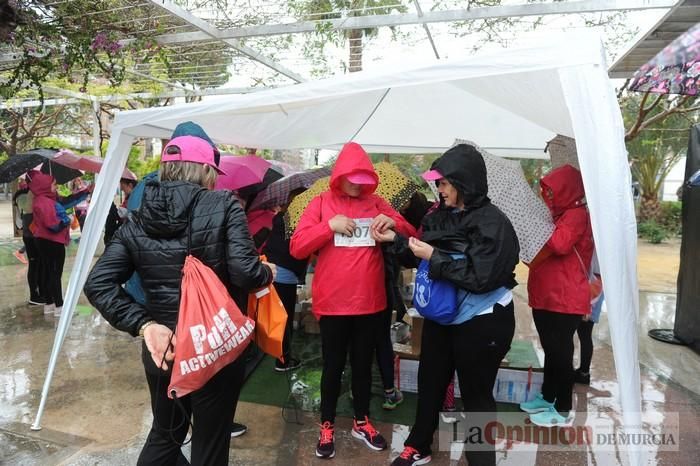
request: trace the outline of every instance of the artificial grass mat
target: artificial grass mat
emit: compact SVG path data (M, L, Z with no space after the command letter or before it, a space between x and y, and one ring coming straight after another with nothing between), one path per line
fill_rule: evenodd
M277 373L274 369L274 359L266 355L247 379L240 395L240 400L255 403L284 407L289 411L295 407L301 410L313 412L320 412L320 385L322 365L320 335L295 332L293 343L293 356L303 361L301 367L293 371ZM372 373L372 395L370 403L370 416L375 421L407 425L412 425L414 420L417 398L416 394L404 392L404 401L392 411L382 409L383 389L380 376L375 362ZM532 343L525 340L514 340L511 345L511 349L506 357L509 367L539 367L539 362ZM343 375L337 409L337 415L351 418L354 414L350 392L350 368L348 364ZM498 407L499 411L517 410L517 406L499 402Z

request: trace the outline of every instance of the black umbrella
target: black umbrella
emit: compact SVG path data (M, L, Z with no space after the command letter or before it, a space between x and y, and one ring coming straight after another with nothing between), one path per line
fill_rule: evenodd
M248 211L254 202L258 194L264 190L268 186L274 182L279 180L284 177L281 173L273 168L268 168L261 182L238 189L237 191L240 198L246 201L246 211Z
M23 174L41 164L41 172L53 175L58 184L62 184L82 175L81 171L63 166L51 160L57 151L52 149L33 149L26 152L18 153L11 157L0 166L0 183L5 182L11 182Z

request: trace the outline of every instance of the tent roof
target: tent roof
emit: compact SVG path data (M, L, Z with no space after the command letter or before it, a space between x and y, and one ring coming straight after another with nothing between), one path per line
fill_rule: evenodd
M117 115L114 125L130 136L168 138L178 123L191 120L201 125L216 142L242 146L275 149L324 148L336 149L352 139L373 152L440 152L451 146L456 137L475 140L485 149L497 155L519 157L545 157L543 150L547 141L557 134L574 136L558 73L561 69L590 64L604 66L600 44L591 33L560 36L554 41L550 35L545 46L536 41L532 45L470 57L459 61L442 61L412 68L360 73L244 95L231 96L197 103L122 112ZM455 118L455 109L463 109L459 118Z

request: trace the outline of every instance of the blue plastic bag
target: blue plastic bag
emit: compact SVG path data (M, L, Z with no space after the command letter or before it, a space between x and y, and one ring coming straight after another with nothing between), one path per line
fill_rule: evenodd
M445 325L450 324L454 319L458 312L457 297L457 288L451 283L444 280L434 280L429 277L429 262L425 260L421 260L417 270L415 282L413 301L415 308L424 318L432 320L440 324Z

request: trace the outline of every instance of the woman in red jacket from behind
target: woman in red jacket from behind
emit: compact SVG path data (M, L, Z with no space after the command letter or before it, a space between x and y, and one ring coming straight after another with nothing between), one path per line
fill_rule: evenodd
M583 316L591 313L590 294L588 277L593 251L593 240L589 214L584 199L585 193L580 171L569 165L564 165L553 170L540 181L542 197L552 213L555 229L542 254L547 256L531 266L528 279L529 304L533 310L533 317L545 355L544 380L541 393L532 401L521 403L520 408L531 414L530 418L533 423L540 426L551 426L568 425L571 421L569 413L572 407L572 389L574 381L573 359L574 347L573 336Z
M315 197L306 208L290 241L290 253L299 260L318 253L312 287L313 312L318 319L321 331L323 366L321 385L321 429L315 455L320 458L330 458L335 455L334 436L334 422L342 375L349 349L352 372L352 389L355 417L351 434L376 452L386 448L386 441L369 422L369 410L371 374L375 335L382 328L382 312L386 307L384 264L381 247L371 239L370 231L375 228L381 231L394 229L408 236L415 236L415 231L385 200L374 194L378 184L378 177L364 149L358 144L350 142L342 148L332 172L329 190Z

